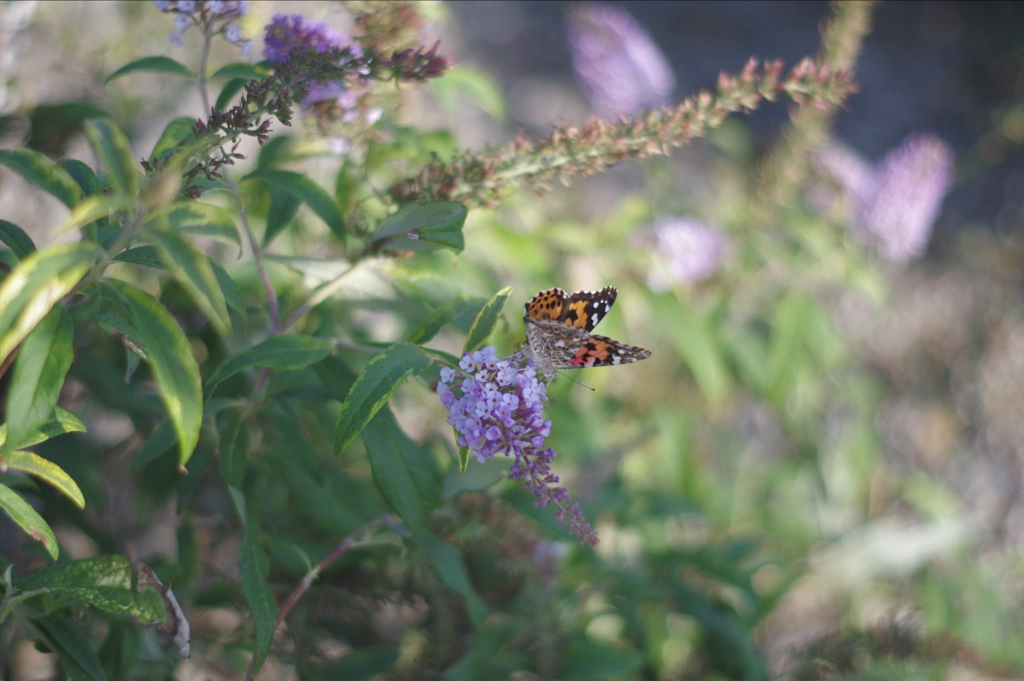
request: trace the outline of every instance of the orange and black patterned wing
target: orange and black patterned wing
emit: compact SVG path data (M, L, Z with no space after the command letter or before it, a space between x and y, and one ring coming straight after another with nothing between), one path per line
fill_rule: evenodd
M617 288L609 286L599 291L581 291L573 293L568 299L563 312L559 320L565 324L586 330L589 334L596 326L609 312L617 297Z
M569 298L565 292L559 287L537 293L525 306L525 318L540 321L560 321L568 303Z

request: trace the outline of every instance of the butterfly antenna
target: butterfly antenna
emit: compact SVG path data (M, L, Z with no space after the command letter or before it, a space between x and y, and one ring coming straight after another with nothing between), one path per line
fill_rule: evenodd
M566 377L573 382L581 386L594 392L597 390L580 382L570 376Z

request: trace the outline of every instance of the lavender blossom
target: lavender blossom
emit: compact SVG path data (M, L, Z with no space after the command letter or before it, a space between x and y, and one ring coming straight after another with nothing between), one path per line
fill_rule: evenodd
M163 12L174 14L174 32L168 35L170 42L179 48L184 45L183 34L194 25L199 26L207 36L221 34L230 42L241 48L243 54L248 54L251 50L251 41L243 39L240 27L232 23L238 18L248 12L248 4L242 0L236 2L225 0L154 0L154 5Z
M346 35L322 22L306 22L304 17L298 14L290 15L277 14L266 29L264 56L270 61L276 63L288 60L294 50L314 50L319 53L328 52L332 50L349 50L353 57L358 58L362 56L362 49Z
M569 532L577 536L580 542L594 547L598 542L596 533L582 515L577 504L571 502L567 490L557 485L559 478L551 472L550 464L556 455L553 449L545 447L545 440L551 430L551 422L543 418L543 403L547 400L546 385L539 380L531 362L520 353L507 358L498 358L495 348L488 347L471 354L467 353L459 364L462 374L450 368L443 368L437 390L442 402L449 412L447 422L456 429L458 446L467 447L480 463L499 454L516 458L509 473L510 479L523 481L523 486L536 496L540 508L552 502L559 508L554 518L566 525Z
M667 59L641 25L624 10L610 5L592 4L584 6L570 16L569 41L575 71L597 113L603 116L614 114L634 114L667 103L675 85L674 74Z
M816 170L834 181L839 194L820 184L811 187L808 197L814 207L824 213L837 206L838 215L849 223L854 234L863 241L876 244L884 257L895 262L905 262L921 255L925 250L942 202L952 183L953 151L934 135L920 134L907 137L900 146L889 152L873 169L857 152L837 142L832 142L816 152L812 160Z
M668 216L658 220L652 229L654 240L652 251L661 268L654 268L648 278L648 285L654 290L665 290L671 285L670 281L684 285L691 285L707 279L720 268L728 252L728 242L722 232L690 218L678 216Z

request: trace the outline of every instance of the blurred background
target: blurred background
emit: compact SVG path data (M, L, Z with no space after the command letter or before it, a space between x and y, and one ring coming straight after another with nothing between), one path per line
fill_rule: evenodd
M877 6L855 71L859 90L834 119L830 146L815 152L811 177L767 225L747 210L766 174L762 161L788 125L791 101L768 102L665 158L631 162L544 195L521 191L494 209L471 209L463 255L423 255L408 269L434 290L488 297L504 285L515 285L498 350L511 353L523 338L518 306L540 289L619 287L619 302L597 332L654 350L653 358L633 366L574 374L594 392L560 378L551 387L552 441L570 489L602 537L595 560L660 581L693 583L746 622L772 673L782 673L851 632L918 632L955 641L934 666L967 670L959 678L1013 678L1024 662L1024 216L1024 3L888 2ZM713 89L720 70L736 74L750 56L794 63L817 52L828 2L629 2L631 3L493 2L423 3L425 44L438 40L460 66L439 82L407 91L392 120L422 131L451 130L450 147L477 150L506 143L520 130L541 139L556 125L581 125L594 113L615 118ZM100 109L125 126L141 158L173 117L200 114L199 99L182 79L137 75L103 86L104 76L139 55L166 54L189 64L190 41L182 51L167 44L168 20L145 2L5 2L0 29L2 146L28 145L57 157L91 158L77 125ZM590 562L567 558L565 585L600 584L605 600L593 601L583 629L592 640L624 647L638 621L646 622L648 658L660 678L683 678L694 659L694 631L714 618L683 608L656 614L637 586L603 584ZM631 62L648 88L634 97L644 108L617 110L615 79L604 89L587 80L586 36L612 31L599 51L640 50ZM64 217L64 208L0 166L2 218L21 224L41 246ZM919 246L894 252L887 233L863 217L870 209L851 177L884 178L901 171L907 202L888 197L897 224L920 223ZM259 32L276 11L296 12L347 29L344 7L322 2L256 2L242 26L260 54ZM402 395L398 419L414 438L445 430L443 410L425 393ZM88 434L109 448L129 437L117 418L96 409ZM394 322L374 314L358 318L359 332L378 340L391 337ZM242 282L252 280L251 262L224 261ZM315 159L311 173L325 176L339 161ZM436 346L457 352L461 337L441 335ZM506 489L502 497L526 514L529 504ZM369 288L339 293L344 300L380 294ZM237 59L230 46L221 46L220 63ZM558 529L545 528L545 538L562 542ZM672 566L658 565L655 556L672 555ZM948 183L928 177L948 169Z

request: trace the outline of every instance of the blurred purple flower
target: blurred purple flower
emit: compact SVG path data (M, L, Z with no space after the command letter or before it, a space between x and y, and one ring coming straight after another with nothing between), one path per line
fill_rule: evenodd
M206 7L209 12L214 15L220 14L225 11L226 7L224 0L208 0Z
M349 49L352 55L357 58L362 56L361 48L343 33L322 22L307 22L301 14L287 15L278 14L266 28L264 56L271 62L281 62L287 60L291 51L298 49L313 49L321 53L336 49L340 50Z
M182 12L192 12L195 8L195 0L177 0L177 9Z
M571 502L567 490L557 485L559 478L551 472L550 464L556 455L553 449L544 446L551 429L551 421L543 419L543 404L547 399L545 384L539 380L531 362L518 353L507 358L498 358L494 347L488 347L470 354L466 353L460 363L461 373L449 368L442 369L437 389L441 401L449 412L447 422L456 429L458 446L467 447L480 463L499 454L516 458L509 473L510 479L523 481L523 486L536 496L540 508L552 502L559 508L554 518L565 524L569 532L577 536L582 543L594 546L598 543L596 533L582 515L577 504Z
M677 216L666 216L656 221L652 229L653 237L653 255L661 266L652 270L648 278L648 285L654 290L665 290L673 283L689 285L705 280L720 268L728 252L728 243L725 236L721 231L687 217Z
M159 10L164 11L168 9L171 3L170 0L153 0L154 4Z
M574 68L578 79L584 87L596 113L603 116L614 114L634 114L667 103L675 86L675 78L669 62L645 30L625 10L611 5L590 4L582 6L570 15L568 33Z
M225 37L229 42L236 43L242 39L242 28L236 24L232 24L225 29Z
M847 205L840 207L852 230L862 240L876 244L884 258L897 262L906 262L923 254L943 200L952 185L954 156L950 147L933 134L910 135L896 148L892 150L873 168L854 151L839 143L833 142L816 152L812 162L817 171L832 178L843 196L834 197L820 187L812 189L809 197L816 208L823 211L831 204L844 199Z

